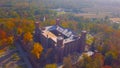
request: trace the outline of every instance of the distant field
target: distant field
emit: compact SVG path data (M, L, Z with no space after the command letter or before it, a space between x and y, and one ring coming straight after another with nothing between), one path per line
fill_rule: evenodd
M114 6L116 7L112 6L93 6L95 7L85 8L81 9L86 12L113 12L111 13L115 12L119 12L120 10L119 6Z
M85 18L106 18L104 17L109 16L110 18L111 14L109 13L78 13L80 14L75 14L75 16L80 17L81 16Z
M120 15L120 11L119 13L120 9L119 7L120 5L116 5L112 4L114 5L95 5L92 7L86 8L82 8L82 11L86 12L88 14L78 14L78 16L82 16L90 18L92 17L95 18L93 17L97 18L101 18L106 16L113 17L119 17Z

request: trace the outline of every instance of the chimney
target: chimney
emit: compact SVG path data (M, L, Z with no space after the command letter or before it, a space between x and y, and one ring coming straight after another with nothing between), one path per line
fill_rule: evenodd
M58 17L56 20L56 25L58 25L59 27L60 23L60 19Z
M40 23L39 22L35 22L35 27L38 28L39 28Z

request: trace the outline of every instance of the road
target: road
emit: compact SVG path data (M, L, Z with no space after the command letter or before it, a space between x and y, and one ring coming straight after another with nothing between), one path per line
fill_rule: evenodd
M2 61L6 60L6 58L9 58L12 54L16 53L17 50L14 50L10 52L4 56L0 58L0 65Z
M20 44L20 42L15 42L16 47L18 50L21 56L26 64L27 68L32 68L32 64L31 64L29 59L28 58L26 54L22 48Z

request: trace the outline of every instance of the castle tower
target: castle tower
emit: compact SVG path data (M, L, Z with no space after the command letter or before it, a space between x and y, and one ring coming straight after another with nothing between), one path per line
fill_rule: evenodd
M41 42L40 38L41 34L41 29L39 27L40 22L39 24L39 22L35 22L35 27L34 40L36 42Z
M81 34L81 36L79 40L78 41L78 52L83 52L85 49L86 41L86 37L87 31L82 31Z
M63 56L63 50L62 45L63 47L63 42L64 38L63 37L59 35L57 38L57 45L56 50L57 48L56 52L57 56L57 62L62 62Z
M35 22L35 28L39 28L40 23L39 22Z
M59 27L60 23L60 19L58 17L56 20L56 25L58 25Z

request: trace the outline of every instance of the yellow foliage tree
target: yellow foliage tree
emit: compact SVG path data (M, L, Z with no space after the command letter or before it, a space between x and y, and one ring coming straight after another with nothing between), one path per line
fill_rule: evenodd
M106 58L108 56L112 56L113 59L117 59L118 57L118 53L115 51L109 51L105 54Z
M89 34L87 34L86 39L86 44L91 45L93 43L94 39L94 37Z
M11 37L8 37L7 42L9 45L12 45L14 41L14 37L13 36L9 36Z
M12 21L8 21L6 24L6 25L9 31L10 30L14 30L12 29L16 26L15 25Z
M38 43L34 43L33 49L32 49L31 53L37 57L37 59L39 59L41 54L43 50L43 49L42 45Z
M57 22L55 20L50 20L50 25L53 25Z
M48 64L44 67L47 68L57 68L57 65L55 64Z
M63 60L63 68L72 68L72 64L71 57L69 55L67 58L66 56Z
M21 30L23 29L19 28L17 30L17 34L20 35L21 35L23 31Z
M102 53L103 47L99 45L98 47L97 45L97 49L100 53L101 51Z
M29 32L28 32L24 34L24 41L28 42L33 40L32 37L33 39L33 35Z
M65 21L64 22L63 21L61 25L66 28L69 28L69 24L68 26L69 22Z

